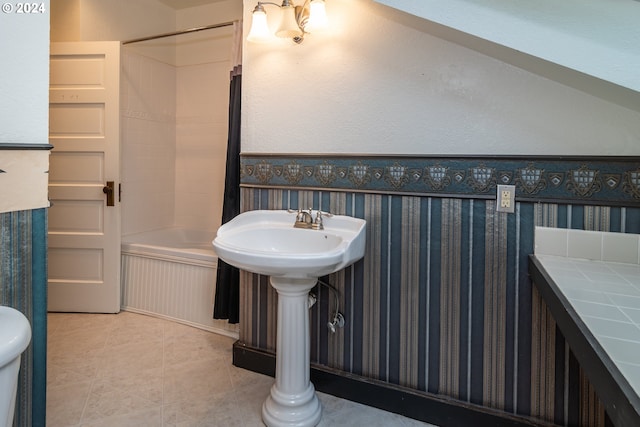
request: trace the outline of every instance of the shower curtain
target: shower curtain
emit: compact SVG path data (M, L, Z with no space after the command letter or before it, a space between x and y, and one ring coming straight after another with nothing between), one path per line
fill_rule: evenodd
M241 106L241 79L242 37L242 21L234 22L234 39L232 51L232 60L234 65L231 74L229 105L229 123L225 183L222 219L222 225L240 213L240 128ZM219 259L218 264L216 287L213 318L218 319L228 319L228 323L239 323L239 270Z

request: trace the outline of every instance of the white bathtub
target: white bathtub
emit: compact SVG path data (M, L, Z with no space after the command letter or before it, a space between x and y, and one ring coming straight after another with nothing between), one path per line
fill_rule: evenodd
M121 261L122 309L168 319L232 337L238 338L238 325L231 325L225 320L212 319L217 263L217 258L211 242L215 236L214 232L176 228L169 228L155 231L123 236L121 248Z

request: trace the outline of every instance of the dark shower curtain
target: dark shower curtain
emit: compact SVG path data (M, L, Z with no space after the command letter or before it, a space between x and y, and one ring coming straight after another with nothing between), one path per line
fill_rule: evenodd
M222 224L226 223L240 213L240 128L241 106L241 65L235 67L231 73L229 108L229 125L225 183L222 220ZM228 319L229 323L239 323L239 270L219 259L218 265L213 319Z

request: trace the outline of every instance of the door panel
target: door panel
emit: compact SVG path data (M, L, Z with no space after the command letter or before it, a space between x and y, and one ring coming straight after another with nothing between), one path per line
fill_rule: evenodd
M98 89L102 89L105 85L104 54L99 54L93 55L84 53L82 57L72 54L68 55L58 54L51 58L50 65L51 73L56 76L56 80L51 82L50 87L56 88L68 86L81 85L85 88L92 87Z
M104 138L104 116L105 112L103 103L84 103L80 104L67 104L51 105L49 110L50 118L50 136L62 137L81 136L91 136L100 138Z
M75 264L74 278L81 280L96 283L104 281L102 264L103 252L97 249L89 249L80 248L76 249L58 249L50 255L49 260L51 264L49 271L49 277L58 280L64 280L68 278L65 266Z
M78 197L74 195L65 196L63 192L57 192L56 196L56 200L60 200L55 204L55 209L52 209L49 216L49 232L53 234L58 234L80 232L86 235L88 233L100 234L104 233L102 200L97 201L93 200L69 200L70 197Z
M91 184L100 185L105 181L104 170L104 154L100 152L86 152L70 151L62 152L60 151L52 153L50 164L50 174L49 181L51 185L55 184L62 188L62 184Z
M114 313L120 310L120 203L116 196L115 206L107 206L103 188L108 180L119 183L119 86L120 42L51 43L50 114L50 142L54 147L51 154L49 177L49 196L52 203L49 213L49 290L48 299L49 311L90 312Z

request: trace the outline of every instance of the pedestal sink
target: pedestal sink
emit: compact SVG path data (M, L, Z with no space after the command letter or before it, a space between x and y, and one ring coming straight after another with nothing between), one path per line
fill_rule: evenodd
M289 211L256 210L242 213L229 222L220 227L213 243L219 258L231 265L251 272L270 276L270 282L278 294L276 364L276 380L262 408L262 419L268 427L301 426L317 426L321 417L321 406L310 378L310 355L308 293L316 284L317 278L340 270L363 257L365 246L365 221L357 218L335 215L322 217L324 229L308 229L294 228L297 213Z

